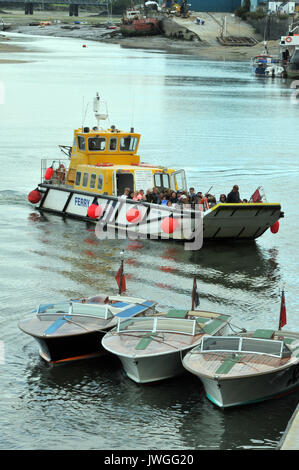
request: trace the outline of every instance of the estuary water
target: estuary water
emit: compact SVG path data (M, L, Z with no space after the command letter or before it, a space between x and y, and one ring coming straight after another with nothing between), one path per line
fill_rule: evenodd
M279 79L258 79L252 75L248 62L205 61L193 56L168 54L162 51L124 49L119 46L79 40L17 35L17 41L29 49L27 53L8 53L4 57L25 62L0 64L0 79L3 93L1 106L0 185L0 323L1 356L0 365L0 449L17 450L112 450L186 450L275 449L298 402L298 392L280 399L241 408L221 411L206 399L199 380L190 375L153 385L138 386L125 376L117 360L110 358L49 368L39 357L37 343L18 329L17 322L40 303L74 297L94 295L98 292L117 293L115 274L119 266L121 249L125 250L125 268L128 295L137 295L158 301L160 307L190 308L193 276L197 274L201 308L231 314L235 325L251 329L260 327L277 328L280 308L279 290L285 285L287 317L286 330L299 331L298 274L298 226L299 177L298 154L299 107L290 81ZM285 217L281 220L278 234L267 232L255 242L234 244L205 244L200 251L185 251L183 245L167 241L141 240L98 240L94 228L82 222L38 213L27 200L27 195L40 181L40 158L61 158L58 145L72 145L73 128L96 125L92 110L92 100L97 92L108 103L109 123L127 131L132 127L143 135L139 152L143 161L186 169L189 186L216 194L227 193L238 183L242 198L247 198L261 185L269 202L281 202Z

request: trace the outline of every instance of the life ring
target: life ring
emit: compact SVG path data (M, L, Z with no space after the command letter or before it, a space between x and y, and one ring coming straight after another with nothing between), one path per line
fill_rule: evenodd
M288 36L286 39L286 42L292 42L292 37Z
M96 166L114 166L114 164L112 163L97 163Z
M65 179L65 170L66 172L64 164L61 163L56 171L57 179L60 181L58 182L63 182Z

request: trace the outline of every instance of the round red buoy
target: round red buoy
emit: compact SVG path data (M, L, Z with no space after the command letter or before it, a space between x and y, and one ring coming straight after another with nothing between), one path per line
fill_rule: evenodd
M91 218L97 218L101 216L103 212L103 210L101 206L97 204L91 204L88 208L87 212L87 216Z
M275 234L276 233L278 232L279 228L279 221L276 221L270 228L271 232Z
M47 169L44 176L45 180L50 180L52 178L53 174L53 169L54 168L51 167L47 168Z
M34 204L38 203L41 199L42 196L40 192L36 189L32 191L28 194L28 201L33 204Z
M138 209L132 208L127 211L126 216L127 221L131 223L136 223L140 221L141 219L141 213Z
M162 220L161 225L162 230L166 233L172 233L177 229L179 225L179 221L176 219L171 218L173 217L167 217Z

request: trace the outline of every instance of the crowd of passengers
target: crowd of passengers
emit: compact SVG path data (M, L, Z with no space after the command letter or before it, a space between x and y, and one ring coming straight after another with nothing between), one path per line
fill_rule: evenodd
M218 201L215 196L210 194L204 194L201 192L196 192L193 187L189 188L189 192L185 191L180 192L178 191L168 190L160 191L156 186L151 190L149 189L145 191L141 189L141 190L133 192L129 188L125 188L123 197L136 201L145 201L151 203L160 204L170 206L177 204L189 204L192 208L196 205L203 205L209 208L219 203L248 203L247 199L241 200L238 186L234 184L232 191L227 195L221 194Z

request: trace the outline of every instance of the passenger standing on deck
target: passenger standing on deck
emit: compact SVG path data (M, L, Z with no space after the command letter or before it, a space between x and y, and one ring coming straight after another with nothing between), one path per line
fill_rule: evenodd
M193 201L194 203L195 197L196 199L196 194L194 188L195 187L190 187L189 190L189 196L191 204Z
M240 196L239 192L239 188L238 185L234 185L232 191L227 195L227 199L226 202L229 203L240 203L242 202Z
M125 188L124 190L124 194L120 197L123 198L129 198L130 190L130 188Z

